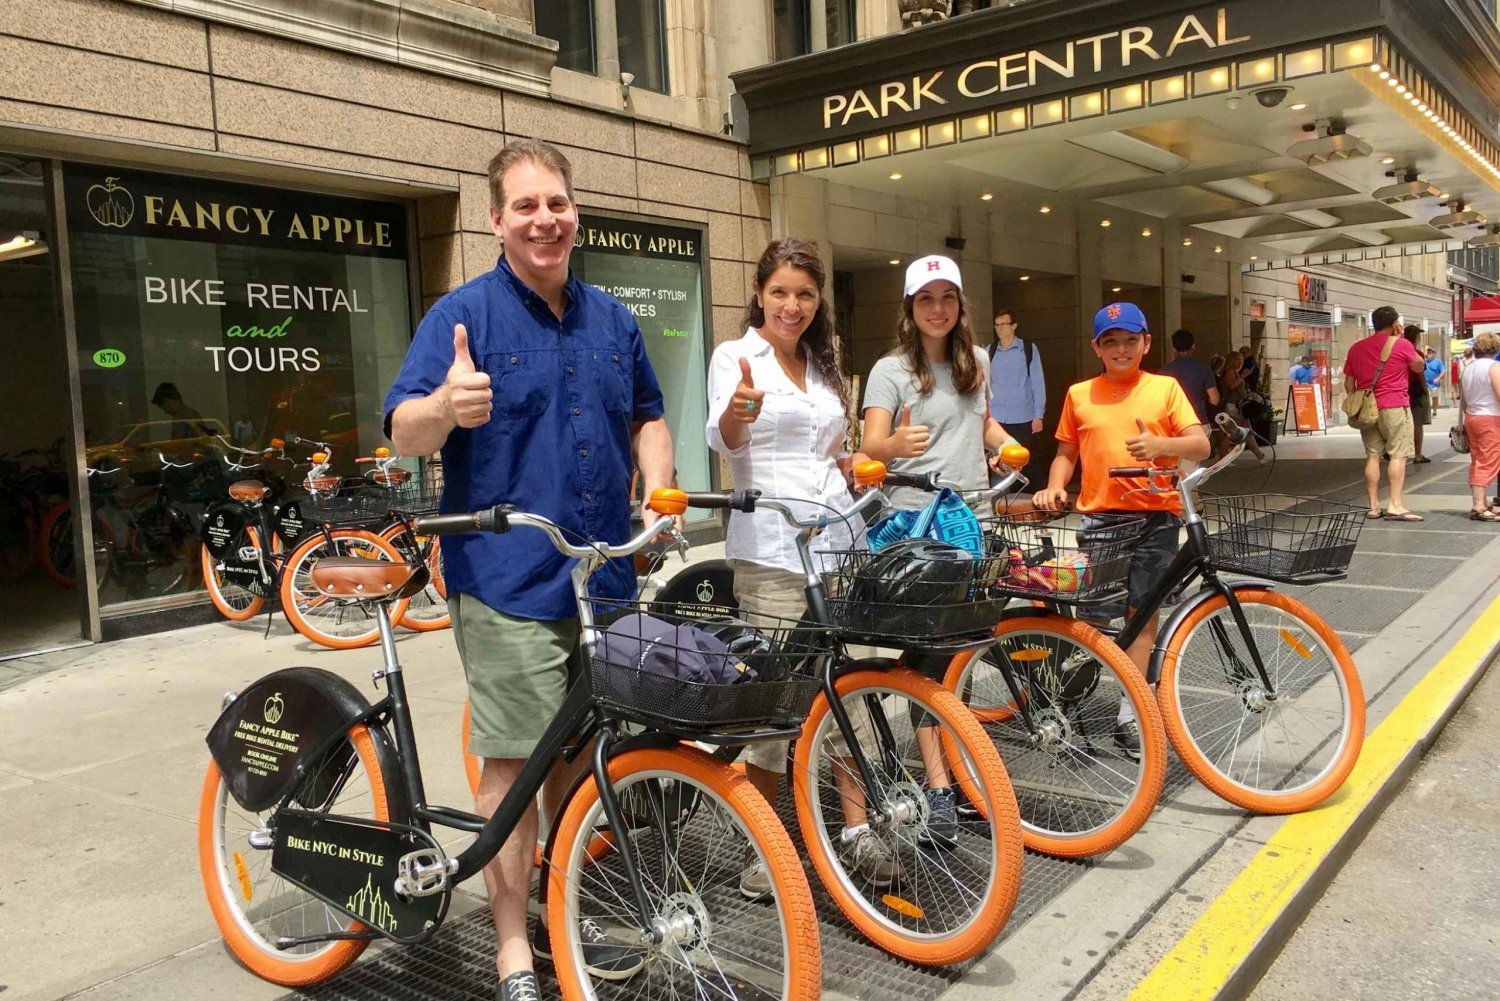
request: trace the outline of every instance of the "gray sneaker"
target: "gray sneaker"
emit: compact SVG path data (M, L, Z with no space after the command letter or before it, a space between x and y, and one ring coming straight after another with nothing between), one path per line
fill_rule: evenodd
M1141 757L1141 742L1140 727L1138 721L1131 719L1116 723L1114 735L1114 741L1124 754L1134 760L1139 761Z
M508 976L497 986L496 995L497 1001L542 1001L538 981L533 972L523 971Z
M919 836L919 842L951 847L957 840L956 798L952 787L948 788L927 790L926 797L929 810L926 828Z
M870 884L879 887L890 886L897 873L897 866L883 840L872 830L867 828L848 841L841 841L839 852L846 868Z
M767 867L754 853L750 851L739 881L739 888L742 895L749 900L758 901L770 897L774 889Z

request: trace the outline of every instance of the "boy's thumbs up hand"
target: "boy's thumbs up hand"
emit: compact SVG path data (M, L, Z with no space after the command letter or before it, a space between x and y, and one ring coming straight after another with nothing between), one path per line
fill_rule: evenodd
M1172 439L1151 432L1141 418L1135 418L1138 434L1128 439L1126 445L1132 457L1137 461L1148 462L1163 455L1176 454L1168 451Z
M438 391L442 396L444 414L458 427L472 428L488 423L491 414L492 400L491 380L488 374L477 370L469 350L466 328L461 323L454 327L454 360L447 373L444 384Z
M900 422L892 433L892 456L903 458L916 457L925 454L930 438L930 431L926 424L912 424L912 408L909 403L902 407Z
M741 377L729 405L729 412L735 421L745 424L753 424L762 414L765 392L755 388L748 358L741 357L739 361Z

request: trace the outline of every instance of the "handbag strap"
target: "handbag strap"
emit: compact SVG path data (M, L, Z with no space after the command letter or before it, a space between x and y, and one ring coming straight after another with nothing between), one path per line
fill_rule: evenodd
M1392 352L1396 338L1400 335L1392 334L1388 339L1386 344L1382 350L1380 360L1378 364L1372 382L1368 388L1373 396L1374 391L1384 367Z

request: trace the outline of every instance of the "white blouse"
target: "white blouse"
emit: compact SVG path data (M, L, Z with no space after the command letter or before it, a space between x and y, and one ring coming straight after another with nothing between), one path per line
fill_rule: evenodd
M804 393L784 373L771 345L752 327L740 339L722 344L714 352L709 366L707 440L712 450L728 457L736 489L758 489L768 498L816 502L793 505L799 516L843 510L854 503L837 463L843 456L848 421L835 389L825 384L813 363L806 364ZM726 557L801 573L804 569L796 550L796 531L774 510L730 513L726 544ZM727 447L718 425L740 381L740 358L748 358L755 388L765 392L760 418L748 426L749 442L735 451ZM834 520L812 541L813 552L852 548L863 532Z

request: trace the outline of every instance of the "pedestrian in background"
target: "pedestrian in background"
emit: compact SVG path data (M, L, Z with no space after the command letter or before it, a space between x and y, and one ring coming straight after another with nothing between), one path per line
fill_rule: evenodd
M1239 350L1242 359L1241 372L1246 389L1250 393L1260 393L1261 367L1254 355L1253 348L1249 345L1243 345Z
M1407 461L1414 453L1408 381L1409 373L1422 372L1425 365L1413 346L1401 336L1398 312L1391 306L1381 306L1370 316L1374 333L1352 345L1344 364L1344 387L1347 394L1362 389L1372 389L1378 413L1377 425L1360 431L1365 453L1364 475L1368 499L1367 517L1419 523L1425 519L1404 507L1402 494ZM1382 453L1390 455L1387 473L1390 496L1389 508L1382 508L1378 502Z
M1408 392L1413 426L1414 464L1426 464L1432 461L1423 453L1424 427L1432 423L1433 400L1429 392L1425 360L1422 369L1409 374ZM1418 344L1421 334L1421 327L1407 324L1404 329L1404 338L1420 354Z
M1175 357L1160 369L1160 374L1174 378L1181 386L1202 425L1207 429L1214 427L1212 417L1220 402L1217 380L1211 367L1193 356L1195 348L1195 337L1189 330L1179 329L1172 335L1171 342ZM1191 471L1190 460L1183 460L1184 472Z
M1440 397L1439 392L1445 373L1445 366L1434 347L1428 346L1426 350L1425 376L1433 408L1440 406Z
M1310 355L1304 354L1299 360L1297 365L1293 366L1290 372L1293 385L1309 385L1313 384L1315 372Z
M1474 360L1464 367L1458 388L1460 411L1470 447L1470 468L1468 480L1471 491L1471 520L1495 522L1500 520L1499 505L1487 507L1485 494L1488 487L1500 473L1500 365L1496 365L1496 355L1500 348L1500 335L1487 332L1475 336L1473 350Z
M995 338L989 348L989 376L992 414L1011 438L1029 449L1033 448L1034 436L1042 432L1046 401L1046 393L1040 356L1033 344L1018 337L1019 328L1014 310L1002 308L995 313L994 326ZM1036 464L1033 458L1023 472L1035 484Z

